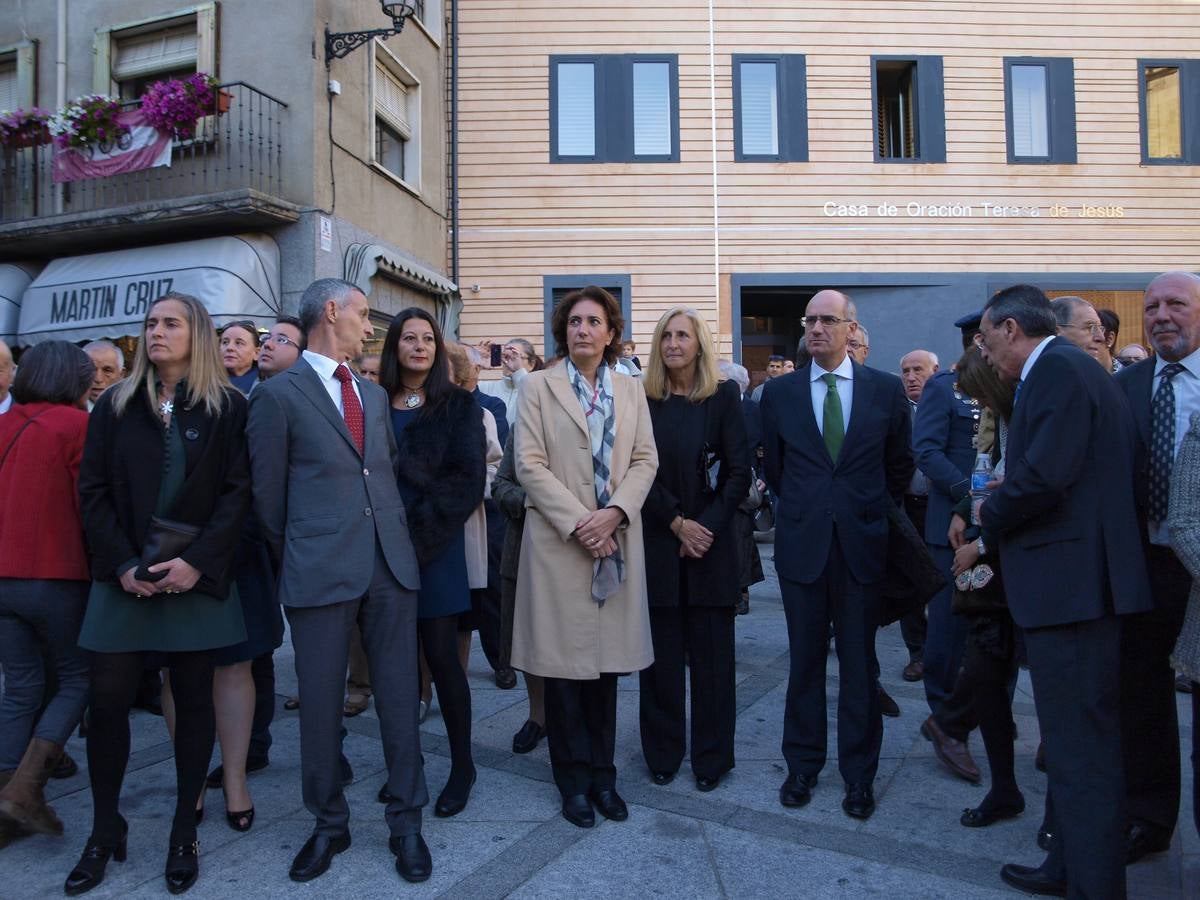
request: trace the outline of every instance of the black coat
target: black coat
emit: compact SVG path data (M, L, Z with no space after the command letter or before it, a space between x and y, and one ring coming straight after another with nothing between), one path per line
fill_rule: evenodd
M161 419L142 392L132 399L119 418L112 408L113 390L102 394L91 414L79 478L80 501L94 580L116 581L129 562L139 559L151 518L157 507L162 472L164 443ZM246 435L247 401L237 389L226 389L226 407L219 416L177 402L174 414L176 426L183 437L187 463L185 483L164 517L203 528L201 533L180 557L202 573L196 589L220 598L228 596L234 553L252 501Z
M688 404L687 412L696 417L695 428L684 427L685 434L700 438L676 454L673 448L681 436L673 432L664 415L665 401L648 400L660 462L656 477L642 510L644 547L649 604L655 607L679 606L681 587L690 606L731 607L737 602L741 588L737 538L732 525L733 515L747 494L751 476L745 424L736 382L723 382L714 395L697 405ZM715 534L711 549L700 559L682 560L687 584L680 585L681 566L680 543L669 527L677 514L696 521ZM719 462L715 490L709 490L702 460L705 445Z
M398 479L405 502L409 530L419 564L426 565L440 554L448 541L465 523L482 501L486 482L486 438L480 407L470 393L455 387L441 404L424 409L407 427L400 450Z

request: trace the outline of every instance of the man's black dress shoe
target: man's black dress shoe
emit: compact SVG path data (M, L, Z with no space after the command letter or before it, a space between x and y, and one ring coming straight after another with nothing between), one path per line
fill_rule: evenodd
M98 843L94 837L90 837L78 862L68 876L64 885L64 893L69 896L76 896L87 892L99 885L104 879L106 866L110 858L118 862L124 862L127 854L127 843L128 825L122 818L122 834L115 846L105 846Z
M586 795L582 794L563 796L562 805L562 815L566 820L580 828L592 828L595 824L595 818L591 804Z
M652 771L651 773L653 782L657 785L665 785L671 783L675 776L675 772L657 771Z
M842 808L847 815L860 819L868 819L875 810L872 786L868 784L847 784L846 789L846 795L842 803Z
M1036 842L1039 848L1044 851L1049 852L1051 848L1052 834L1049 830L1043 829L1039 829Z
M817 775L789 775L779 790L779 799L782 806L794 808L803 807L811 801L811 792L817 783Z
M345 787L353 783L354 777L352 768L347 758L342 754L339 759L339 763L342 786Z
M396 857L396 870L407 882L418 883L427 880L432 872L432 861L429 849L421 833L398 837L393 836L389 840L389 847Z
M1065 897L1067 893L1067 887L1065 881L1059 881L1052 878L1040 868L1030 867L1013 864L1005 864L1001 869L1001 877L1004 882L1017 889L1030 894Z
M309 838L294 859L289 874L290 879L297 882L305 882L315 879L327 871L333 857L349 848L352 842L349 831L337 836L331 836L315 833Z
M1142 822L1134 821L1126 829L1126 865L1134 864L1148 855L1164 852L1169 849L1171 841L1171 834L1164 829Z
M497 688L505 690L511 689L515 687L517 683L517 679L515 671L509 667L505 667L495 671L494 678L494 682Z
M895 700L883 689L882 685L877 683L877 689L879 700L881 713L885 716L894 718L900 716L900 710Z
M709 792L715 789L720 784L720 777L696 776L696 788L702 792Z
M628 810L626 804L614 788L599 790L593 789L589 794L590 801L605 818L615 821L625 821L628 817Z
M545 735L545 731L543 726L531 720L527 720L514 736L512 742L513 753L522 754L528 753L535 749Z
M169 847L164 876L168 891L173 894L180 894L186 892L196 881L198 877L198 842L194 841L190 844L174 845Z
M377 796L377 801L382 804L387 804L391 802L393 798L388 789L387 783L385 782L378 791Z
M206 776L206 787L210 789L214 789L222 787L223 781L223 765L218 765ZM269 766L269 758L265 757L258 757L260 758L247 759L246 768L246 773L248 774L259 771Z

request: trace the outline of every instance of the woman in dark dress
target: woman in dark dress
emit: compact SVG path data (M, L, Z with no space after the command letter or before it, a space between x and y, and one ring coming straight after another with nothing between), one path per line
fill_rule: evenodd
M746 496L751 478L745 425L736 382L719 382L715 352L708 325L694 310L680 306L665 313L656 328L644 380L659 458L658 472L643 509L646 568L655 663L640 673L640 719L643 753L656 784L671 782L685 754L685 661L691 672L691 761L698 789L709 792L734 765L735 691L734 648L734 614L741 590L741 569L733 520L738 505Z
M436 816L454 816L466 806L476 773L471 754L471 693L457 651L457 616L471 609L463 525L483 499L486 473L484 428L479 406L469 393L451 383L445 347L438 323L424 310L411 308L401 311L390 323L381 356L380 383L392 397L392 420L399 452L399 487L420 569L418 625L421 646L432 673L451 749L451 774L435 805Z
M194 883L198 874L195 806L214 744L213 650L246 640L242 610L232 578L232 563L240 530L251 506L244 397L230 385L220 359L212 321L200 301L186 294L169 293L150 304L130 377L101 396L91 415L79 479L80 497L93 578L79 644L93 653L87 754L94 806L93 828L82 857L64 886L70 896L98 886L109 858L125 859L128 825L118 812L118 801L130 750L129 710L149 654L164 655L173 687L177 719L175 738L176 804L165 870L167 889L180 894ZM162 562L153 551L158 538L170 530L181 535L190 526L196 535L178 540Z

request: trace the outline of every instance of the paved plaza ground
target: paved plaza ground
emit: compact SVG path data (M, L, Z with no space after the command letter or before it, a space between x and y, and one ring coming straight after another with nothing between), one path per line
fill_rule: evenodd
M374 709L347 721L346 751L356 773L349 795L353 844L322 878L303 886L287 880L289 862L311 832L312 820L301 804L297 714L278 711L270 767L249 779L258 817L251 832L239 835L226 826L221 791L208 792L208 816L200 827L201 876L190 898L324 898L459 897L469 900L506 897L844 898L877 897L961 900L1020 896L1001 883L998 869L1006 860L1035 865L1042 857L1034 841L1044 802L1045 777L1034 768L1038 731L1027 673L1021 674L1015 706L1018 727L1017 774L1029 808L1018 819L975 831L958 825L961 809L977 804L987 790L958 780L941 767L917 729L928 713L921 688L899 678L907 657L896 625L880 632L878 643L883 682L903 711L899 719L887 719L876 794L879 809L867 823L849 819L841 810L842 787L832 758L808 808L786 811L776 799L785 772L779 750L788 663L786 631L778 587L772 577L752 591L750 614L737 620L738 700L736 767L711 794L698 792L686 766L668 787L654 786L641 758L637 721L637 676L621 678L618 711L618 788L630 805L630 820L581 831L561 818L544 742L527 757L511 753L511 737L527 717L524 691L498 691L476 642L471 661L475 758L480 773L467 810L450 820L425 817L424 833L433 853L434 875L422 886L403 883L395 871L381 806L375 802L384 767ZM128 861L109 864L106 881L90 897L166 897L162 874L173 800L173 754L162 720L139 711L133 715L133 751L121 808L130 824ZM51 784L50 798L68 828L65 838L31 837L0 851L0 899L15 900L61 896L62 882L81 851L92 817L86 771L76 777ZM1200 896L1200 842L1192 825L1190 765L1185 765L1184 807L1171 851L1129 869L1130 896L1160 900ZM422 728L430 795L436 796L449 771L448 746L436 706ZM295 688L292 650L287 643L276 655L280 698ZM830 747L835 747L836 664L832 656L829 669ZM1181 696L1184 748L1191 746L1190 707ZM85 743L73 737L69 750L84 767ZM987 764L977 734L971 744L981 768Z

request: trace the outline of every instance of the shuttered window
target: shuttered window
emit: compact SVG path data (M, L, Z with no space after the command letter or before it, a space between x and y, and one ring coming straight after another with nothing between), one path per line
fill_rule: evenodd
M807 107L806 60L802 54L766 55L733 55L734 142L735 159L739 161L761 162L780 161L807 161Z
M740 89L739 94L742 142L742 152L746 155L777 155L779 151L778 84L778 65L773 62L743 62L740 68Z
M393 128L406 140L411 138L412 130L409 120L409 88L385 66L377 63L376 70L376 113L386 119Z
M11 54L6 58L0 58L0 112L12 111L22 106L18 84L17 62L15 54Z
M1012 102L1013 148L1014 156L1040 158L1049 156L1047 80L1045 67L1038 65L1015 65L1010 68Z
M678 65L676 56L638 55L607 55L603 56L552 56L549 61L550 101L550 158L552 162L660 162L679 161Z
M194 72L197 58L198 38L195 19L188 23L126 37L117 36L112 67L112 78L119 82L150 74L179 70L190 67Z
M1069 58L1045 57L1017 57L1004 59L1006 136L1008 161L1014 164L1071 164L1076 162L1076 131L1073 60Z
M421 178L420 160L421 126L420 85L393 54L377 41L372 43L373 63L373 136L371 159L374 164L404 182L407 187L419 191Z

